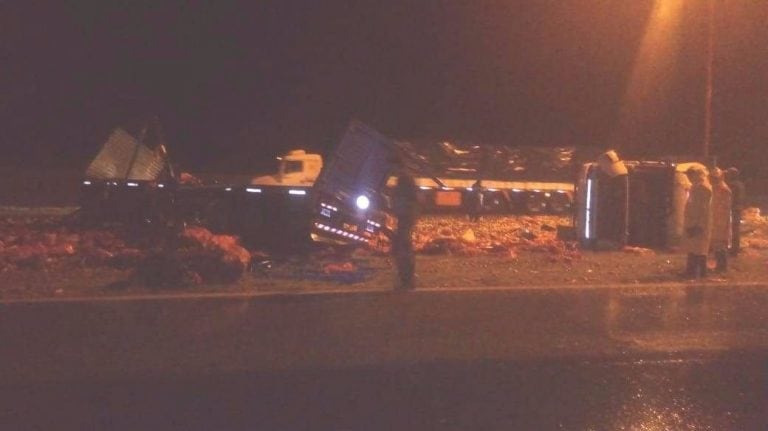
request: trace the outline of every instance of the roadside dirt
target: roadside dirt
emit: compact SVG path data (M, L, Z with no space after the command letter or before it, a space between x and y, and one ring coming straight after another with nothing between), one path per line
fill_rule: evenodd
M0 219L0 299L95 296L121 296L183 290L193 292L288 292L347 289L390 289L394 278L392 261L384 251L358 250L342 253L326 249L318 249L306 255L278 258L250 249L251 263L241 278L227 278L227 283L185 275L181 283L150 286L139 276L145 268L153 241L126 241L127 232L118 226L84 230L72 228L64 222L70 210L47 209L35 211L5 208ZM428 216L421 219L414 234L414 244L417 251L417 287L422 288L529 286L574 286L621 283L638 284L676 282L684 265L684 257L678 253L664 252L629 247L619 251L599 252L580 250L575 243L558 239L558 231L571 224L568 217L543 216L486 217L474 224L459 216ZM707 283L768 282L768 218L762 217L756 209L746 210L743 228L744 253L732 261L729 273L709 275ZM204 265L216 267L209 257ZM232 245L234 240L227 236L226 242Z

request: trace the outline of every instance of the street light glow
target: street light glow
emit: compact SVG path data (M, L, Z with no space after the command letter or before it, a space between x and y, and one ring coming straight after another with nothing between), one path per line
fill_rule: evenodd
M667 20L676 19L682 5L682 0L657 0L657 1L654 7L654 16L653 20L658 22Z
M643 135L643 131L659 122L671 103L671 86L677 73L677 60L679 52L681 34L680 30L684 0L656 0L635 59L622 103L618 126L614 133L614 141L618 143L632 142L637 137Z

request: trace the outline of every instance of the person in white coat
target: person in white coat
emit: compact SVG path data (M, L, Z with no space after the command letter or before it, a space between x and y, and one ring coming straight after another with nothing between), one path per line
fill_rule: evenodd
M702 167L692 167L686 172L692 184L686 203L684 217L684 228L682 242L682 249L687 253L686 278L705 278L707 273L707 258L710 247L712 220L712 212L711 208L712 198L712 188L707 178L707 173Z
M711 246L716 262L715 272L725 272L728 268L728 250L731 242L732 204L732 192L728 185L725 183L723 170L716 168L711 171L710 179L712 187L712 223Z

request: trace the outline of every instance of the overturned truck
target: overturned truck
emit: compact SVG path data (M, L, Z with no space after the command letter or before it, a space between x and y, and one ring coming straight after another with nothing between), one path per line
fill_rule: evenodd
M576 184L576 210L574 217L577 237L584 248L607 249L620 247L624 245L656 249L674 249L679 245L683 232L684 212L688 191L691 185L685 173L692 165L706 169L703 164L695 161L621 161L613 151L600 156L597 162L583 164Z

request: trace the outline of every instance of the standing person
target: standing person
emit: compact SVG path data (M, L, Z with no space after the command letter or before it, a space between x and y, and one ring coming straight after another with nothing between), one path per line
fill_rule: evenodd
M730 254L734 257L740 253L741 246L740 241L740 232L742 213L744 207L745 193L745 185L740 179L739 170L734 167L726 169L725 176L725 180L732 192L731 223L732 232Z
M468 212L469 220L473 222L479 221L483 205L483 198L481 180L477 180L472 186L469 196L468 208Z
M693 167L685 171L692 185L686 203L684 217L684 229L682 243L682 249L687 252L686 278L706 278L707 266L707 256L709 252L711 229L711 210L712 190L705 171L702 167Z
M732 199L732 191L725 182L724 175L721 169L715 167L710 176L712 188L712 226L711 247L714 253L716 264L715 272L723 272L727 271L728 264L727 259L732 230L731 225Z
M398 168L397 184L394 189L392 199L392 207L393 213L397 219L397 227L392 238L392 252L397 270L396 290L409 290L414 289L415 263L412 241L412 233L417 217L417 193L414 179L401 164Z

